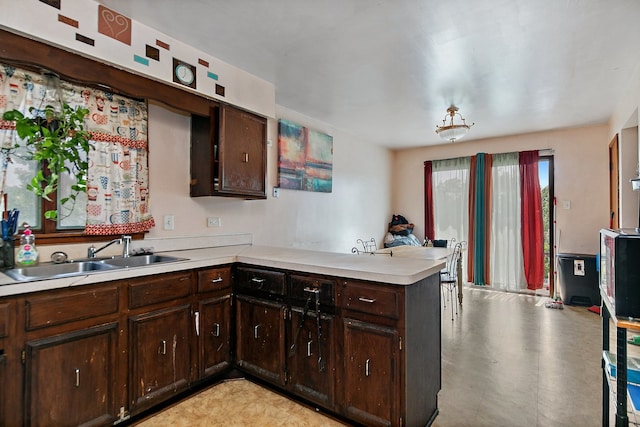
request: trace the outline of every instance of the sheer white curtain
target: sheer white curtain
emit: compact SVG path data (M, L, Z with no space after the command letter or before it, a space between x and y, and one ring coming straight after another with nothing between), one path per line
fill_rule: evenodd
M490 285L497 289L515 291L527 288L524 270L521 234L519 157L517 153L493 154L492 179L492 202L490 264Z
M432 161L432 182L435 230L435 239L450 240L454 237L457 242L468 240L469 218L469 191L470 169L470 157ZM463 254L463 271L466 271L466 254Z

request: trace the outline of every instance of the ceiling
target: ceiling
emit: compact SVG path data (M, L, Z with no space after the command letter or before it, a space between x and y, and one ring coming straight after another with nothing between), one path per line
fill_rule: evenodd
M99 0L101 4L224 61L275 84L277 104L323 122L375 144L397 149L443 143L435 133L436 124L441 125L448 106L455 104L469 124L475 122L465 140L606 123L640 61L640 0L460 0L451 2L428 0L141 0Z

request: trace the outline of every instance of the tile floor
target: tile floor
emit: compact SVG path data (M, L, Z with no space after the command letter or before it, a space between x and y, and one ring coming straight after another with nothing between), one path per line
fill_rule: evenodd
M567 306L562 310L545 308L546 297L500 292L465 286L463 304L455 320L451 321L450 304L442 314L442 371L443 385L439 395L440 412L433 427L527 427L600 426L601 419L601 318L584 307ZM242 403L248 394L240 392L231 400L243 415L235 415L228 404L223 411L211 412L218 404L205 403L205 417L197 410L204 405L197 396L191 398L179 409L159 414L143 425L238 426L331 426L334 422L317 414L302 415L305 421L301 425L296 416L298 410L292 402L255 386L249 403ZM290 412L273 411L279 398ZM227 405L233 393L220 389ZM249 422L245 417L251 408Z
M442 315L442 343L443 383L439 398L439 414L434 425L438 427L487 426L522 427L541 426L599 426L601 422L601 353L601 317L588 311L587 307L565 306L563 310L544 308L548 298L538 296L499 292L473 287L465 288L463 306L457 317L452 323L448 304Z

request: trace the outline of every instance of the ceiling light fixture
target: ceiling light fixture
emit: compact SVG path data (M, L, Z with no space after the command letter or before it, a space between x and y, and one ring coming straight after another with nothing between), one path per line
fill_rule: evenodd
M443 120L443 125L441 126L436 125L436 133L442 138L451 142L454 142L464 137L468 131L475 123L467 125L464 118L458 112L458 108L452 105L447 110L447 114ZM457 114L462 121L462 124L454 124L454 118ZM446 123L449 118L449 124Z

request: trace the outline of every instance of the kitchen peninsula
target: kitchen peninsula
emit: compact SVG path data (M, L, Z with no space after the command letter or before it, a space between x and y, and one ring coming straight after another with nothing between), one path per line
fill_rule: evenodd
M45 420L76 424L109 425L159 407L167 399L190 390L197 385L219 381L233 368L318 408L365 425L428 426L437 416L437 395L441 385L439 272L445 260L437 260L333 253L249 245L240 245L162 252L185 260L166 264L43 281L16 282L4 275L0 278L0 378L6 386L0 397L0 408L23 408L15 411L2 410L4 425L37 424ZM87 409L76 413L70 407ZM51 394L59 397L52 403Z

